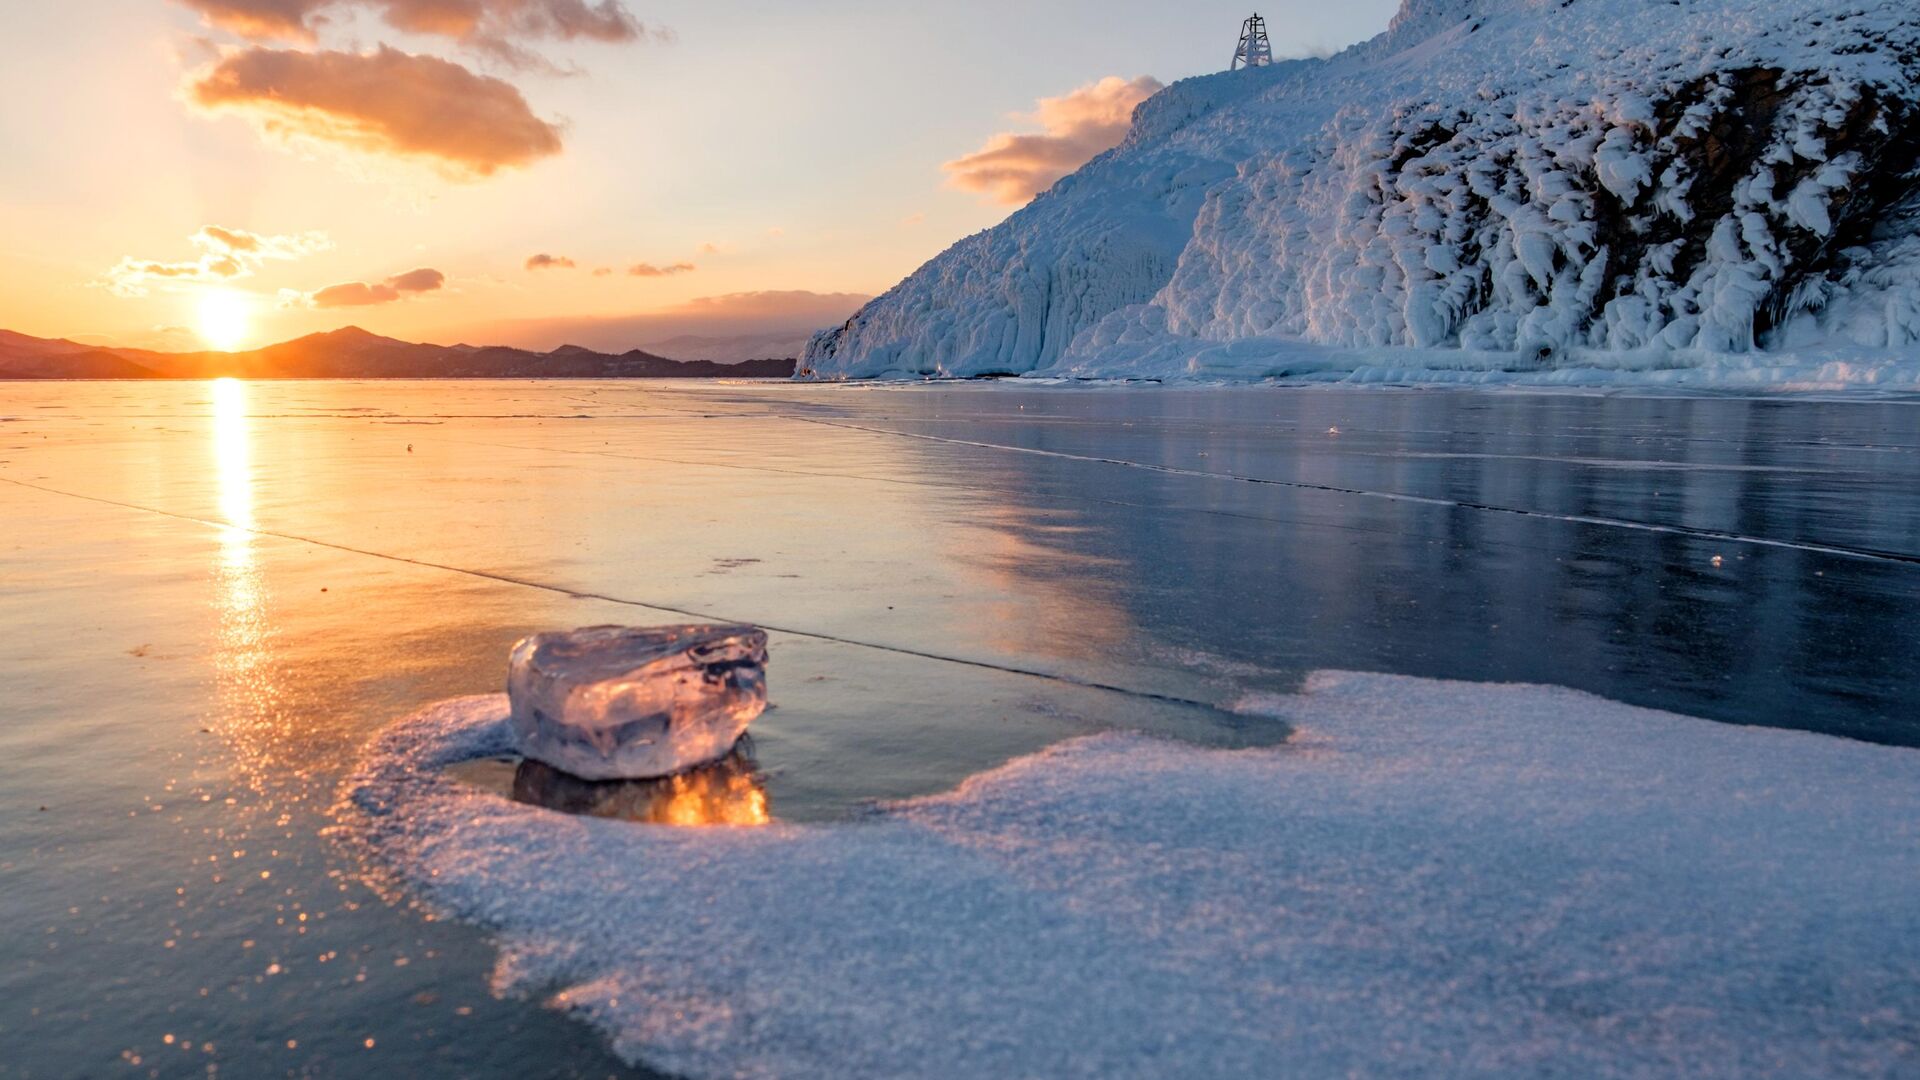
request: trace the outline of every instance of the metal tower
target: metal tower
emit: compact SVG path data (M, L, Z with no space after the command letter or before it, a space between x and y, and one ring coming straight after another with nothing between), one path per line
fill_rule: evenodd
M1229 70L1237 70L1243 67L1268 66L1272 61L1272 53L1263 18L1256 13L1245 20L1237 47Z

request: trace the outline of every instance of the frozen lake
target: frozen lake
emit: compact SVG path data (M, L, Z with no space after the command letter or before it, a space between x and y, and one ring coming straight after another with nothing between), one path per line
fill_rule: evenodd
M874 801L925 795L1076 735L1123 728L1213 747L1282 742L1287 726L1240 704L1297 689L1306 672L1331 668L1459 680L1550 683L1688 716L1920 747L1920 400L1694 397L1446 391L393 382L0 384L0 626L13 646L0 661L0 753L17 763L0 802L0 1076L403 1073L635 1076L594 1032L530 1001L488 993L494 951L480 931L383 901L327 831L340 783L379 728L433 700L501 689L508 645L530 631L609 622L742 621L772 630L771 710L756 723L747 788L781 822L841 822ZM503 793L516 785L513 765L478 763L462 779Z

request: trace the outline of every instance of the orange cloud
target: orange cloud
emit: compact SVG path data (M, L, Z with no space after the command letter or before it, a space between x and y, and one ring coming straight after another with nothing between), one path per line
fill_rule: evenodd
M368 306L394 302L410 296L442 289L446 276L436 269L421 268L388 278L381 283L351 282L329 286L308 294L293 292L283 293L283 306L295 307L330 308Z
M156 285L217 283L249 276L266 260L294 260L328 248L332 245L324 233L315 232L284 236L268 236L217 226L205 226L188 239L202 251L198 259L170 262L124 258L106 273L100 284L121 297L145 296Z
M532 271L547 269L573 269L577 266L573 259L563 256L557 256L541 253L528 258L525 263L525 270Z
M269 259L293 260L330 248L332 244L324 233L318 232L281 236L265 236L242 230L206 225L191 238L192 242L209 250L256 262Z
M327 5L309 0L179 0L186 6L199 12L205 24L252 39L269 39L311 41L314 33L309 20L314 20L317 10Z
M332 10L360 8L373 10L389 26L406 32L443 37L511 59L523 56L515 42L530 40L588 40L613 43L637 41L647 35L646 27L616 0L424 0L178 0L199 13L207 24L255 41L276 40L313 44Z
M481 339L516 346L545 349L568 343L614 352L685 336L714 338L779 337L801 342L815 329L841 323L872 298L866 294L818 293L802 290L770 290L701 297L645 314L608 317L567 317L504 321L481 325L467 324L447 328L441 335L449 339Z
M747 321L752 320L825 324L841 320L873 298L869 295L854 293L819 293L806 290L763 290L697 297L661 311L661 315L679 315L709 317Z
M485 177L504 167L523 166L561 151L560 129L534 116L524 97L512 85L439 58L413 55L383 46L371 53L303 52L254 47L231 53L195 76L188 87L189 100L207 112L234 112L252 120L266 134L284 139L309 140L373 154L425 160L455 178Z
M951 186L988 195L992 200L1009 205L1024 204L1097 155L1120 144L1129 130L1133 108L1164 87L1156 78L1144 76L1130 80L1111 75L1060 97L1040 99L1033 113L1020 118L1043 127L1044 133L1003 133L993 136L980 150L943 164Z
M388 279L388 284L402 292L413 293L438 290L444 285L445 275L437 270L429 268L421 268L398 275Z
M659 277L694 271L696 266L690 263L682 262L662 267L647 263L639 263L628 268L627 273L632 276L641 277Z

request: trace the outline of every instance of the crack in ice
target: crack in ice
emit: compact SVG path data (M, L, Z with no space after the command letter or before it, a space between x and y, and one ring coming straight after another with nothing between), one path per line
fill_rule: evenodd
M1124 459L861 426L845 422L795 417L797 421L859 432L1053 458L1124 467L1177 476L1242 483L1508 515L1786 549L1859 560L1920 565L1919 554L1753 536L1718 530L1586 515L1571 515L1464 500L1216 472Z

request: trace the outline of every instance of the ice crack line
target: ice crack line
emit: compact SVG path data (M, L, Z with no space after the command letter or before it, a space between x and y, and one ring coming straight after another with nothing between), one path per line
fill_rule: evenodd
M1285 488L1549 520L1791 550L1868 561L1920 565L1920 554L1752 536L1725 531L1587 515L1572 515L1431 496L1213 472L1161 464L870 427L845 422L790 415L794 421L865 433L1045 457L1132 468L1171 475Z
M1219 704L1173 694L1128 687L1064 673L939 653L764 622L739 619L708 612L572 588L498 572L435 562L276 530L244 526L128 502L66 490L1 476L0 481L17 487L214 528L309 545L337 551L533 589L582 600L596 600L670 614L710 623L745 623L780 634L1049 681L1168 704L1220 711Z

